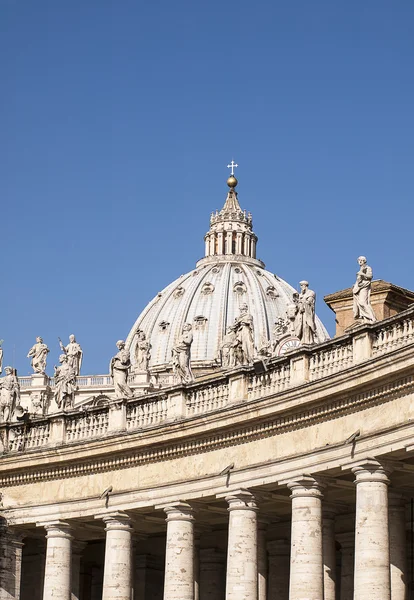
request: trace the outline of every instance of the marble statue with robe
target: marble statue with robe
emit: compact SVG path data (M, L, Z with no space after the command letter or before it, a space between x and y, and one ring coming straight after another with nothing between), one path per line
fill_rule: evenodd
M32 347L29 352L27 356L28 358L32 358L31 363L34 373L45 374L47 355L49 353L49 349L46 344L43 343L43 339L40 337L36 337L36 343Z
M368 322L372 322L376 321L376 317L370 302L371 288L371 283L373 276L372 268L367 265L366 259L363 255L358 258L358 263L360 267L359 272L358 270L356 281L353 287L353 308L354 318L357 319Z
M12 418L16 407L20 402L20 385L15 371L12 367L8 366L5 369L5 376L0 379L0 422L9 422Z
M137 333L137 343L135 348L135 352L136 370L148 372L149 368L149 363L151 356L150 349L151 351L151 346L150 342L146 339L146 335L143 331L139 330Z
M191 368L191 347L193 340L192 325L187 323L183 328L182 333L172 351L172 361L173 371L181 383L190 383L195 380Z
M255 348L254 343L254 331L253 318L251 314L249 314L247 305L243 304L240 308L240 315L235 320L234 326L233 326L236 333L236 338L239 343L239 351L241 355L241 364L251 364L253 361Z
M55 366L54 381L55 381L54 396L58 408L63 411L74 407L75 392L77 388L76 381L76 372L75 367L71 365L67 354L62 354L59 358L60 366Z
M77 342L75 337L72 333L69 337L69 345L64 346L62 342L59 337L59 342L62 352L66 355L68 359L68 363L71 367L75 369L76 376L79 376L82 364L83 355L83 351L81 347Z
M223 368L231 368L236 365L235 346L236 338L236 334L233 327L230 326L226 328L226 333L221 344L220 349L220 363Z
M132 398L134 394L132 389L128 386L128 377L131 366L130 355L129 351L125 347L125 343L123 340L119 340L116 344L119 352L111 359L110 366L110 375L112 376L115 390L115 396L117 399Z
M316 332L315 311L316 296L315 292L309 289L309 283L306 281L300 281L301 292L297 298L297 310L295 320L295 334L299 339L302 344L314 344L317 340Z

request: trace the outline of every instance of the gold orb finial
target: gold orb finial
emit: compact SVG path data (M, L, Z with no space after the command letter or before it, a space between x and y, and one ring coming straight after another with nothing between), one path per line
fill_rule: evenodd
M229 175L231 176L227 179L227 184L230 188L234 188L237 186L238 182L237 178L233 175Z

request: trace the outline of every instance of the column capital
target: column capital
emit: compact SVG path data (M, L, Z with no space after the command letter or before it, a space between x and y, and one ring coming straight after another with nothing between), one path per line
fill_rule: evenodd
M128 514L121 511L118 512L110 513L101 517L106 526L105 531L119 530L128 531L132 531L131 519Z
M194 510L192 506L186 502L182 501L178 501L163 505L155 506L155 509L162 509L166 513L167 517L166 519L167 523L170 521L194 521L194 515L193 517Z
M239 510L250 510L258 513L258 508L255 499L254 495L246 489L238 489L236 490L230 491L223 495L217 495L217 497L224 497L229 506L228 507L228 511Z
M290 542L286 539L280 539L268 541L266 545L270 558L274 556L288 556L290 553Z
M355 476L355 484L367 482L378 482L387 484L391 483L388 477L391 471L391 468L372 458L366 458L357 463L354 463L351 469L352 472Z
M64 521L56 520L55 521L45 522L40 522L36 524L39 527L44 527L47 533L46 538L64 538L68 539L73 540L72 532L72 528L70 524Z
M300 497L312 497L323 498L322 490L326 487L326 484L316 478L309 475L304 475L292 480L287 483L287 487L291 490L291 498Z

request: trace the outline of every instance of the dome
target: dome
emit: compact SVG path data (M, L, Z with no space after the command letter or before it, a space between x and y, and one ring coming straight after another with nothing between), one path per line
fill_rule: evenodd
M193 369L202 370L218 366L221 347L228 327L234 324L242 306L246 306L253 320L254 343L257 350L263 347L271 340L276 321L280 318L285 318L296 290L281 278L265 269L264 263L256 258L257 237L252 230L252 217L240 208L236 192L233 186L229 191L223 209L211 215L210 228L205 237L207 255L197 263L195 269L172 282L159 293L140 314L128 336L126 344L131 353L131 361L135 365L137 344L142 337L151 344L150 370L161 372L171 367L172 350L181 335L184 324L192 324L193 342L191 348L191 364ZM323 341L330 337L320 320L316 317L317 341Z

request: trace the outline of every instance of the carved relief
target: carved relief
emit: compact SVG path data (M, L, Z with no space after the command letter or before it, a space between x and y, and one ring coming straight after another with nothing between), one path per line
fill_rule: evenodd
M233 287L233 291L237 294L241 295L246 293L247 292L247 288L246 284L242 281L239 281L235 283Z

